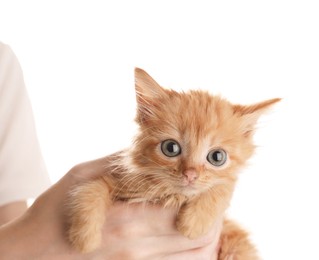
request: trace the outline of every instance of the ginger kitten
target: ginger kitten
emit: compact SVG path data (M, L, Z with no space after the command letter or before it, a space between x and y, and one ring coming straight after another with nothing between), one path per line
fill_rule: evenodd
M69 239L73 246L83 252L88 252L97 248L101 242L101 232L105 219L104 212L116 200L125 200L130 202L141 201L147 201L160 204L166 207L175 207L179 209L176 220L176 227L184 235L192 239L204 234L211 228L217 217L223 215L230 202L239 170L253 153L254 147L252 140L255 125L260 115L281 99L272 99L252 105L234 105L219 96L213 96L204 91L192 91L179 93L175 91L162 88L153 78L144 71L137 68L135 72L135 85L137 97L137 110L136 121L139 126L139 131L131 147L114 155L112 164L107 166L107 171L104 176L75 188L71 194L70 205L70 227L68 231ZM254 246L250 243L247 233L229 220L225 220L220 242L220 248L219 259L253 260L258 258Z

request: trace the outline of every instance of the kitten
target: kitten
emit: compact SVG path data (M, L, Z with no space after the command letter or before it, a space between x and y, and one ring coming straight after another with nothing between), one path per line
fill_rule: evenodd
M254 150L252 139L255 125L260 115L281 99L273 99L247 106L235 105L218 96L212 96L204 91L192 91L180 93L162 88L155 80L144 71L137 68L135 72L135 84L138 104L136 120L139 126L139 132L130 148L114 155L113 164L109 166L104 176L76 188L71 194L69 239L73 246L83 252L88 252L97 248L101 241L101 230L105 219L104 214L106 209L111 206L114 200L143 201L159 203L165 207L175 207L179 209L176 220L176 227L184 235L192 239L204 234L211 228L217 217L223 215L231 199L238 171L252 154ZM248 239L248 235L235 224L226 219L220 241L221 245L219 259L240 259L245 260L258 259L256 251Z

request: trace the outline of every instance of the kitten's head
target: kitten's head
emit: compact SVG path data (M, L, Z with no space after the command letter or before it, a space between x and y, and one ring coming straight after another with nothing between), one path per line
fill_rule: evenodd
M235 105L218 96L213 96L204 91L193 91L179 93L175 91L162 88L154 79L141 69L135 69L135 77L138 109L136 118L140 131L136 138L132 157L133 163L138 171L148 176L143 179L151 185L157 185L157 189L153 188L154 193L160 192L193 196L212 188L216 185L232 185L236 179L236 173L252 154L254 149L252 138L254 127L260 115L279 99L273 99L249 106Z

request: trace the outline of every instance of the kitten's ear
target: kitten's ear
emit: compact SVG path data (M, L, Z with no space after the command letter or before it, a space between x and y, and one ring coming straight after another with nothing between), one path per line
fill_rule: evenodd
M254 128L260 116L266 112L272 105L280 101L282 99L278 98L275 98L251 105L233 105L233 109L234 115L239 116L241 119L243 123L242 125L244 133L245 136L249 136L254 130Z
M139 68L135 68L135 86L138 102L140 97L142 99L141 101L146 100L150 100L159 98L166 95L165 91L148 73L143 70Z
M140 123L147 121L148 118L154 114L159 99L167 96L166 92L148 73L143 70L139 68L135 68L135 86L136 94L138 109L137 119Z

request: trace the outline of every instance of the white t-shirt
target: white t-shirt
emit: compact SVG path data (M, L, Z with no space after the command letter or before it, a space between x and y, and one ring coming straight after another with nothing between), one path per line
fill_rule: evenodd
M10 47L0 42L0 206L14 201L23 200L36 197L49 187L50 183L46 168L41 153L37 138L31 106L26 89L21 68L17 59Z

